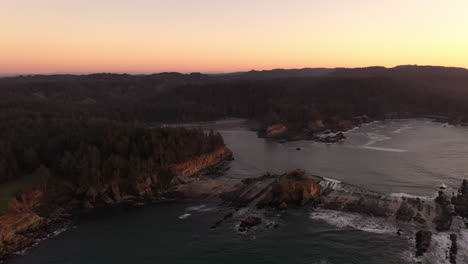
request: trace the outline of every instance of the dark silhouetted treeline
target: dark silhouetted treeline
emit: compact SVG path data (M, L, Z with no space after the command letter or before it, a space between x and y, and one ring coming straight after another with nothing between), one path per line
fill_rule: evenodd
M150 75L125 75L111 74L38 76L6 78L0 79L0 109L4 112L41 112L44 116L65 118L82 119L97 117L120 121L165 123L212 120L231 116L254 119L267 124L283 122L296 129L306 128L309 120L321 119L327 124L331 124L357 116L366 115L374 119L381 119L387 117L413 117L425 115L438 115L466 121L468 114L468 70L459 68L400 66L391 69L376 67L357 69L315 69L259 71L218 75L166 73Z
M151 128L146 126L96 119L81 120L71 119L44 118L37 114L8 114L3 113L0 117L0 184L20 177L33 175L45 180L51 177L58 179L63 179L79 186L90 186L108 182L112 180L130 182L135 178L149 177L153 175L162 175L170 165L188 160L198 155L212 151L224 144L221 135L212 132L207 134L200 130L177 128Z

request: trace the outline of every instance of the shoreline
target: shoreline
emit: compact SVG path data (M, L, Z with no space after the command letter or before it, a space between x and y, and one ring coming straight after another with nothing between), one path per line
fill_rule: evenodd
M419 197L401 196L396 196L374 192L349 184L308 174L300 170L296 170L286 174L278 175L266 174L260 177L244 179L230 179L218 178L202 175L184 183L174 186L153 200L141 199L130 201L124 201L108 206L75 213L74 217L98 209L123 206L128 203L132 206L144 206L140 203L176 202L185 200L216 199L225 207L231 209L229 213L214 223L210 229L215 229L229 219L233 218L237 221L247 221L259 209L278 210L282 211L287 210L312 209L311 214L315 212L326 212L350 214L356 214L360 217L369 217L394 223L394 235L401 236L400 232L410 240L419 231L429 232L435 236L446 234L452 234L459 235L465 228L461 226L462 219L458 213L451 216L451 204L460 205L460 203L454 203L454 198L441 194L435 199L429 198L425 200ZM35 242L22 249L26 250L36 245L44 239L51 238L60 227L56 226L54 230L42 238L36 238ZM465 190L464 196L457 196L456 199L468 199L468 182L464 182L460 190ZM248 232L250 228L258 224L252 224L252 226L243 227L239 232ZM222 167L229 159L225 159L213 166ZM304 191L300 196L296 196L297 187ZM10 256L10 258L25 251L20 250ZM272 227L264 223L261 230ZM403 226L412 226L413 228L406 230ZM170 198L165 198L165 194L169 194ZM176 196L170 196L175 192ZM321 218L320 213L317 218Z
M328 144L338 143L346 139L346 132L356 129L362 126L376 122L407 120L427 120L438 123L445 123L449 125L464 127L468 127L468 123L462 123L445 116L429 115L416 115L411 117L390 118L376 119L369 119L368 121L355 124L344 129L340 129L336 127L329 126L320 131L315 132L309 131L295 131L297 130L290 131L285 123L279 123L275 125L281 125L286 128L285 132L273 135L268 135L267 131L269 126L264 126L255 130L259 138L270 139L281 143L286 142L302 141L303 140Z
M232 153L225 145L209 153L201 154L205 163L194 170L191 170L189 174L179 175L175 174L173 178L179 180L171 182L169 186L161 188L156 191L142 193L142 196L122 195L121 199L110 202L92 205L84 198L83 203L77 203L74 198L67 205L47 209L52 212L47 215L37 209L32 207L18 211L9 210L0 216L0 263L4 263L33 247L42 241L55 236L57 231L65 228L73 222L75 218L90 211L105 208L123 206L141 206L142 203L153 203L172 202L177 200L178 198L171 197L174 189L181 183L180 179L184 179L195 178L199 175L210 175L214 173L218 170L222 170L228 162L232 160ZM42 187L37 186L29 190L32 193L38 193ZM200 157L196 157L191 160L184 162L183 164L189 163L195 160L195 164L200 161ZM29 198L25 191L21 195ZM210 159L209 155L215 153L214 157Z

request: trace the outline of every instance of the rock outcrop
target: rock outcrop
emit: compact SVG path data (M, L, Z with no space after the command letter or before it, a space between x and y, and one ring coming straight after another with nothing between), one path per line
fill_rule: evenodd
M44 194L44 185L41 185L28 189L16 195L16 197L11 200L8 205L9 209L14 212L19 213L23 213L32 211L35 208L40 206L43 200Z
M212 152L205 154L199 156L191 160L178 164L173 165L169 169L172 174L176 177L180 179L186 178L196 174L205 169L209 167L217 165L223 161L232 157L232 152L225 146L219 148Z
M436 225L436 229L439 231L446 231L450 229L452 223L453 217L453 210L452 210L449 198L441 191L440 191L437 198L435 200L436 207L435 211L437 216L435 217L433 221Z
M421 230L416 233L416 255L417 257L421 256L425 253L426 253L431 243L432 236L432 232L427 230Z
M29 212L22 212L20 213L12 212L7 214L0 216L0 255L4 258L12 255L16 251L30 246L34 243L36 238L41 235L36 232L40 232L46 222L45 218L41 217L35 213Z
M36 239L47 235L47 231L48 224L54 222L56 217L59 212L55 210L51 214L50 218L42 216L40 210L44 211L44 192L45 186L42 185L27 189L20 193L13 199L9 203L10 210L6 213L0 216L0 261L12 255L17 251L33 245L35 243Z
M458 252L457 239L457 235L455 234L450 234L451 245L449 253L449 260L451 264L456 264L457 256Z
M322 120L313 120L308 122L308 128L311 132L315 133L323 131L325 128L325 126Z
M253 227L254 227L261 224L262 222L261 218L257 217L250 216L248 217L240 223L238 230L241 232L247 231Z
M464 179L462 185L458 191L458 192L457 196L453 196L451 201L454 206L456 214L465 218L468 218L468 181Z
M357 116L352 118L352 121L353 125L357 125L357 126L362 124L365 123L369 122L369 117L367 115L363 115L361 116Z
M339 132L335 134L326 134L323 136L319 137L317 141L325 143L335 143L343 140L346 139L345 135L341 132Z
M285 125L281 123L279 123L277 124L271 125L267 127L265 131L266 135L266 137L270 138L279 137L285 135L288 131L288 127Z
M353 124L351 120L343 120L338 123L338 129L341 131L345 131L353 128Z
M287 174L280 176L271 186L271 188L259 202L258 206L273 206L282 209L286 208L290 205L303 205L317 197L319 190L317 182L313 179L307 176L303 170L295 170Z

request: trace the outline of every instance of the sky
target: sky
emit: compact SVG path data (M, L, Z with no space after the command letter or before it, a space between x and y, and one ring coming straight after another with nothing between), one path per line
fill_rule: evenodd
M226 72L280 68L327 67L362 67L378 65L390 67L407 64L452 66L468 68L468 0L231 0L12 0L0 0L0 73L117 72L160 72L167 71L190 72Z

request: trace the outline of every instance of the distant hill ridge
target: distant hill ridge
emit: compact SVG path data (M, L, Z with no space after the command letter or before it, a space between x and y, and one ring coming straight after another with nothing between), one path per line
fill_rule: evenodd
M403 65L391 68L379 67L328 69L324 68L284 69L217 74L191 73L187 74L172 72L133 75L129 74L98 73L86 75L41 75L0 78L0 110L15 112L40 113L44 116L76 117L85 118L96 117L122 121L179 122L205 121L228 117L235 117L253 119L267 125L286 123L291 130L301 131L313 126L313 121L320 120L332 127L344 121L365 115L372 119L382 119L388 117L411 117L432 115L449 117L457 123L468 123L468 70L463 68L430 66Z
M375 66L352 68L339 67L335 68L313 68L291 69L284 69L280 68L269 70L254 70L242 72L219 73L215 74L195 72L191 73L167 72L153 73L108 73L104 72L100 73L61 73L57 74L53 73L49 74L6 74L0 73L0 78L6 77L47 76L91 76L98 77L123 76L157 76L169 78L174 78L186 76L190 76L193 78L199 78L206 76L218 78L223 77L231 79L258 78L276 78L301 77L336 76L358 77L371 76L376 76L401 74L406 75L445 74L468 75L468 69L459 67L430 66L410 65L400 65L398 66L389 68L381 66Z

